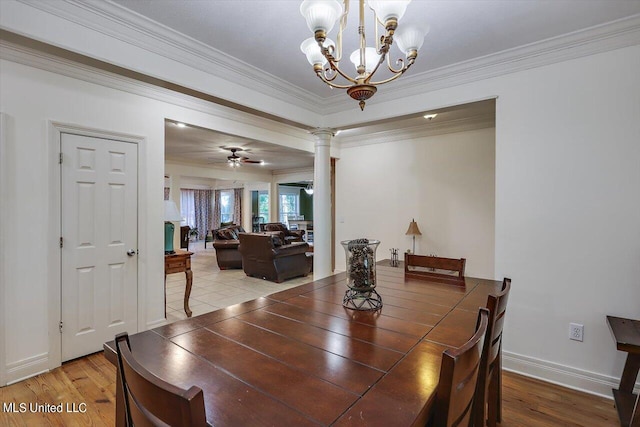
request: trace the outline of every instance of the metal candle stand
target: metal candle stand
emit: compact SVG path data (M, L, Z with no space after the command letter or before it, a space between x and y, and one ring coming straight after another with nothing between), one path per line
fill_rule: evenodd
M398 267L399 265L399 260L398 256L399 252L399 248L391 248L390 250L391 254L391 258L390 265L393 267Z

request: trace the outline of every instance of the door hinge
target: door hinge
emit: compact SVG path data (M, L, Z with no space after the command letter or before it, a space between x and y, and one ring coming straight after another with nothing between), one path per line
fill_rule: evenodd
M59 329L60 333L62 333L63 327L63 321L60 321L59 324Z
M59 242L59 247L62 248L63 248L63 237L60 237Z
M61 151L59 154L59 164L62 164L63 162L63 154Z

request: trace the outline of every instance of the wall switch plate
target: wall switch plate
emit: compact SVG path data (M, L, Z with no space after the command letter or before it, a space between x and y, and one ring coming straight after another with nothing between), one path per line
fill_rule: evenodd
M575 323L570 323L570 327L569 336L570 339L582 342L583 340L584 325Z

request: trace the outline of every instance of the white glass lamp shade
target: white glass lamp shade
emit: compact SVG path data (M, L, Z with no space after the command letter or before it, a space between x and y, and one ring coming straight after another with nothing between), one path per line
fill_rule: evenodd
M300 12L305 19L310 30L315 33L318 30L324 30L326 34L331 31L336 22L341 15L343 10L342 5L338 0L304 0L300 7Z
M367 47L365 50L365 67L366 73L371 73L378 63L380 59L380 55L377 53L375 48L371 47ZM360 50L355 50L350 56L350 60L354 65L357 69L360 64Z
M322 53L317 41L312 37L303 41L300 47L301 51L306 55L307 59L311 65L320 64L324 66L327 61ZM327 47L331 45L335 46L334 42L330 39L327 38L323 44L323 46Z
M413 50L417 51L422 47L425 37L429 30L429 27L424 28L414 25L409 25L407 26L400 26L394 35L394 39L397 43L399 49L407 55Z
M171 200L164 200L164 220L171 222L177 222L182 220L180 213L177 208L177 206L175 202Z
M399 21L405 13L407 6L411 0L368 0L369 6L373 9L381 23L386 23L390 19L394 18Z

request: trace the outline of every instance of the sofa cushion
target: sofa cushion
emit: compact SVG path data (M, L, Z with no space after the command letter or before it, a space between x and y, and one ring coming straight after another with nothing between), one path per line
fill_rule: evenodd
M234 240L238 238L234 230L230 228L225 228L223 229L219 229L217 232L218 237L222 240Z

